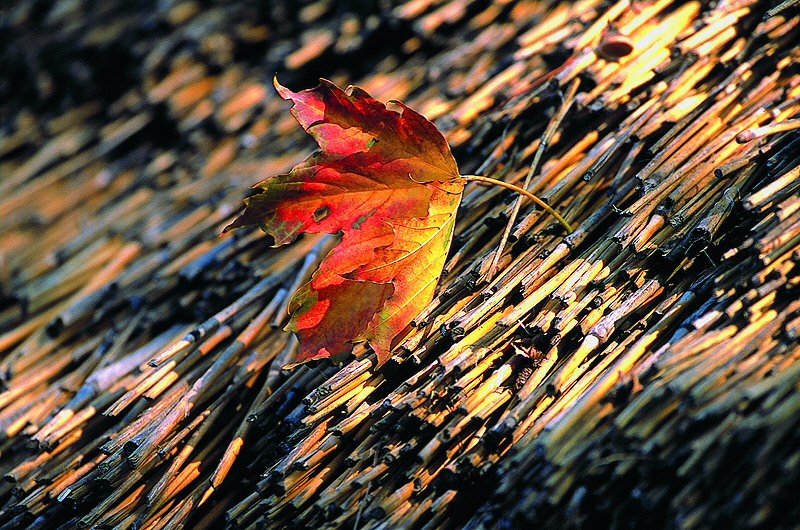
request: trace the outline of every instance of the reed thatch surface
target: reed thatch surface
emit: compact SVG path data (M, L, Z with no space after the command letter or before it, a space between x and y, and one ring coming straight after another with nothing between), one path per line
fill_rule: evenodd
M800 483L800 274L800 137L792 120L800 117L800 13L797 6L754 1L676 2L672 0L551 2L462 0L247 2L53 0L21 3L0 12L0 461L0 528L215 528L342 527L375 528L736 527L788 528L800 526L800 507L793 495ZM435 121L452 145L462 170L527 185L578 228L568 237L556 222L506 190L468 185L439 293L388 362L380 368L363 344L343 367L320 363L282 371L297 345L283 327L289 295L311 273L330 240L310 237L272 250L257 230L218 236L239 210L248 186L303 159L312 147L270 86L274 73L292 90L314 86L318 77L360 85L378 99L399 99ZM493 274L493 258L507 225L510 238Z

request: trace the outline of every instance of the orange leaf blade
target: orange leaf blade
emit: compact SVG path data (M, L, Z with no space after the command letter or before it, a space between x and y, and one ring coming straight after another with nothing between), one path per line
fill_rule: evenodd
M449 248L454 221L464 183L446 141L434 125L419 114L396 101L393 110L372 98L355 86L343 91L325 79L315 88L294 93L274 81L280 96L293 102L292 113L304 129L315 138L321 149L287 173L269 178L255 186L261 191L245 200L246 210L226 230L256 223L274 239L275 246L290 242L301 232L342 234L341 242L329 252L310 281L294 295L290 309L292 317L287 329L297 332L302 344L297 362L326 357L339 358L352 351L352 343L365 340L376 350L380 364L388 358L392 341L431 300Z

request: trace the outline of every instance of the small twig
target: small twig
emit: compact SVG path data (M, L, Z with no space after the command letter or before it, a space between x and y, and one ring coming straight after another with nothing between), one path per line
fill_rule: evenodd
M562 104L550 121L542 137L528 171L522 188L527 189L530 185L531 181L539 166L542 157L557 129L573 102L581 79L576 77L569 86L563 100ZM493 256L487 275L488 282L493 278L519 211L521 204L521 198L518 198L514 205L499 244ZM548 207L544 206L550 211L561 221L571 234L571 227Z
M363 512L364 504L360 503L356 516L354 523L353 529L357 530L359 526L362 513ZM370 480L367 484L364 497L364 502L369 503L369 494L372 483ZM378 454L373 452L373 466L377 465L378 461Z
M737 143L742 144L761 137L800 128L800 118L796 119L792 119L759 127L744 130L738 133L735 137Z

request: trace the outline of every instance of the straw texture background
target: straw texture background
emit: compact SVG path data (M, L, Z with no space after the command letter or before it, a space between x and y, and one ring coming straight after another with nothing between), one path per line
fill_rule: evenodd
M794 2L633 0L552 2L458 0L251 2L53 0L21 3L0 13L0 450L0 528L476 528L569 527L792 528L800 524L800 508L793 493L800 484L800 296L800 137L795 129L800 112L800 13ZM363 344L342 366L320 362L282 371L298 345L283 328L289 298L330 248L331 238L305 236L287 247L271 248L257 229L219 235L240 210L249 186L304 159L313 147L270 85L274 74L292 91L315 86L319 77L362 87L379 100L399 99L435 122L447 138L464 174L482 174L524 186L548 202L576 228L569 236L553 219L507 190L468 184L458 218L455 237L436 295L383 367ZM492 265L504 231L509 239Z

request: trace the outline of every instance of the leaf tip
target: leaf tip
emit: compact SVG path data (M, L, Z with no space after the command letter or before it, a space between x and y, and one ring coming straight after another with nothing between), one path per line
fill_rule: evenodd
M239 215L239 216L226 226L223 229L219 237L221 237L232 230L243 227L247 225L247 223L243 222L244 213Z
M305 361L300 361L302 362L292 362L282 365L280 369L285 371L289 371L305 363Z
M273 78L273 85L275 89L283 100L289 100L293 92L279 83L276 73Z

